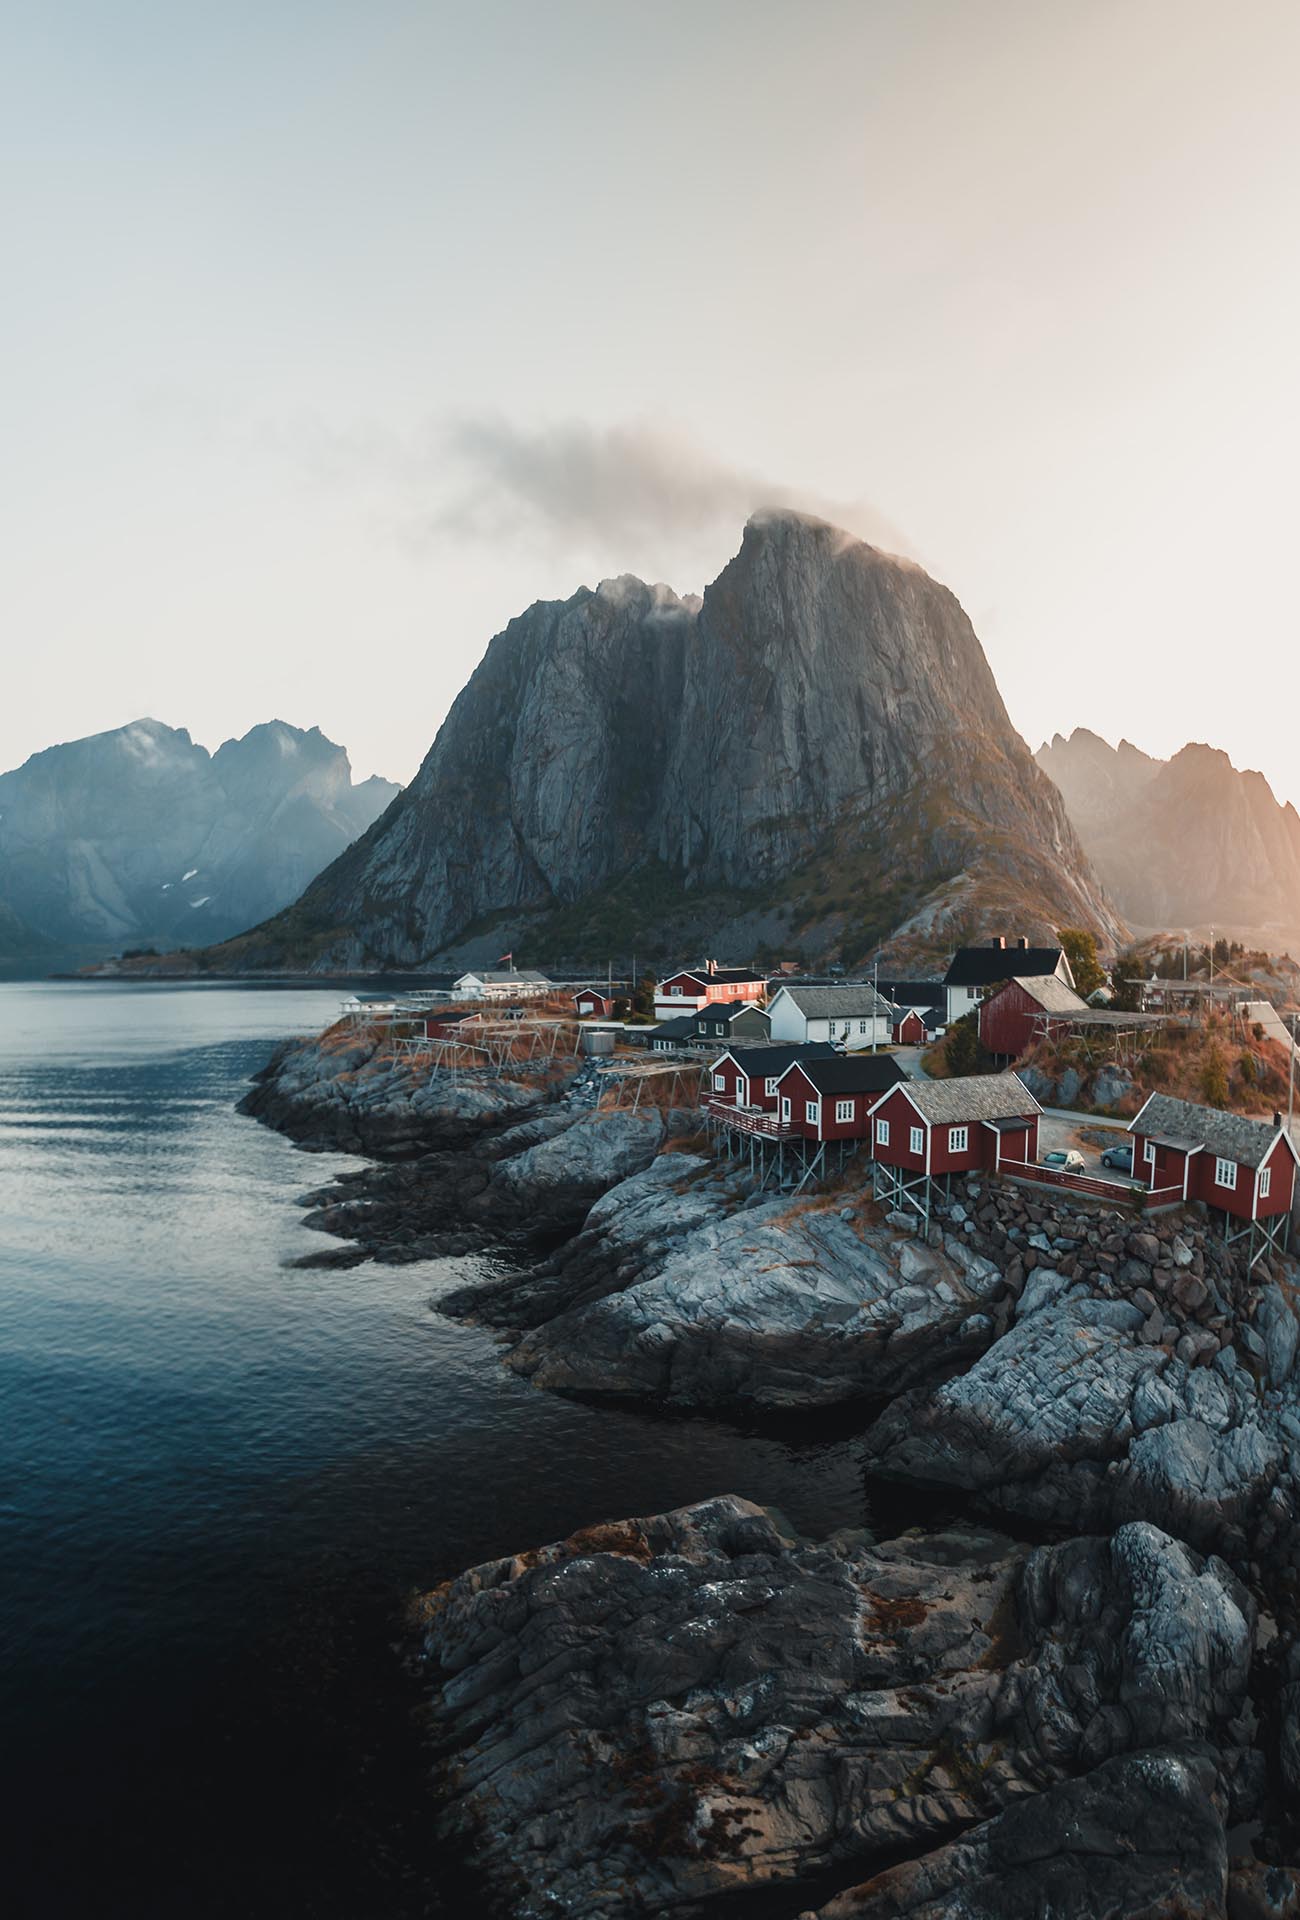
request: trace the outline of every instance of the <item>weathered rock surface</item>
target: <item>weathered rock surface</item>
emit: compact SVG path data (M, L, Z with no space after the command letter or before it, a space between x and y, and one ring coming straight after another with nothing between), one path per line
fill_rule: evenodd
M1110 1759L1082 1778L1065 1781L1016 1804L951 1844L854 1887L821 1908L817 1920L1046 1920L1243 1920L1247 1909L1230 1901L1224 1796L1213 1751L1193 1743L1181 1748L1158 1748ZM1255 1877L1237 1882L1242 1896Z
M650 1519L591 1527L567 1541L474 1569L427 1597L423 1646L433 1695L444 1836L473 1848L477 1864L520 1919L564 1909L597 1919L667 1911L730 1889L789 1886L793 1916L801 1884L839 1868L845 1883L899 1845L941 1844L962 1827L1118 1756L1192 1741L1196 1758L1148 1754L1150 1777L1103 1771L1075 1806L1079 1818L1116 1816L1109 1851L1121 1873L1125 1833L1143 1849L1132 1870L1158 1884L1152 1842L1162 1807L1172 1836L1197 1819L1208 1831L1165 1870L1222 1893L1223 1815L1255 1804L1259 1775L1246 1750L1254 1725L1246 1690L1254 1629L1253 1602L1220 1562L1203 1559L1147 1524L1032 1551L997 1535L958 1529L876 1545L857 1535L816 1545L787 1538L763 1510L730 1496ZM1016 1811L1036 1851L1016 1864L1057 1884L1052 1858L1067 1855L1068 1812L1048 1798L1039 1817ZM970 1835L972 1868L1007 1857L1008 1829ZM960 1881L940 1854L930 1877L937 1890Z
M836 1205L800 1208L782 1197L739 1212L714 1210L711 1187L703 1182L702 1200L689 1212L674 1193L670 1216L695 1220L688 1233L660 1230L663 1186L632 1194L630 1211L651 1240L641 1244L638 1273L626 1284L559 1314L520 1340L509 1364L546 1387L648 1397L695 1405L809 1406L889 1394L976 1356L995 1335L990 1308L1006 1295L1002 1273L956 1240L932 1249L842 1214ZM608 1217L622 1196L617 1188L604 1202Z
M520 1117L540 1110L549 1098L546 1088L506 1079L465 1076L458 1080L416 1068L386 1049L380 1034L338 1027L321 1036L285 1042L275 1052L239 1108L306 1145L387 1157L409 1156L439 1146L460 1147L475 1136L501 1130Z

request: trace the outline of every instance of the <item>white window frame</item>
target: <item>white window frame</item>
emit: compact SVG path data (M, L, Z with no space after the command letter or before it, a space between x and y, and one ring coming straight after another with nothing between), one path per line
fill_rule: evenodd
M909 1143L909 1149L913 1154L923 1155L925 1151L925 1135L923 1126L912 1126L910 1130Z
M1147 1164L1154 1166L1156 1158L1156 1150L1154 1142L1149 1139L1145 1142L1144 1151L1144 1158Z
M789 1097L785 1096L781 1096L781 1120L783 1124L788 1124L791 1119L791 1101Z
M952 1153L963 1153L969 1150L969 1127L961 1124L960 1126L950 1126L948 1137L948 1150Z
M1259 1184L1259 1198L1263 1200L1269 1197L1271 1185L1271 1167L1265 1166L1260 1169Z
M849 1099L837 1099L835 1109L835 1121L840 1124L851 1123L855 1116L855 1101L850 1097Z
M807 1124L817 1126L819 1118L819 1102L811 1100L805 1102L805 1116Z
M1238 1168L1236 1162L1217 1155L1215 1167L1215 1185L1227 1191L1235 1191L1237 1187Z
M859 1024L859 1030L860 1034L866 1034L868 1030L868 1023L866 1019L860 1019Z
M765 1094L769 1097L774 1097L777 1092L777 1079L769 1076L765 1080Z
M833 1040L836 1036L837 1028L836 1020L832 1019L828 1021L828 1038Z
M668 991L670 996L681 997L683 992L682 986L673 984L669 987Z
M888 1146L890 1138L890 1122L883 1118L877 1118L875 1126L875 1136L876 1144L880 1146Z
M715 1072L712 1077L712 1083L715 1091L725 1091L726 1083L725 1073Z

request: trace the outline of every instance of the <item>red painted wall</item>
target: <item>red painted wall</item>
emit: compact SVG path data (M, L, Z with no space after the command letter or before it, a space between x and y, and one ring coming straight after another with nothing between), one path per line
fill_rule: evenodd
M805 1137L825 1141L868 1138L868 1108L877 1096L873 1094L822 1095L796 1063L788 1069L779 1083L779 1093L791 1101L791 1124ZM852 1118L845 1120L836 1119L836 1107L841 1100L852 1103ZM819 1120L816 1126L807 1120L806 1107L809 1101L820 1102Z
M902 1019L894 1024L892 1034L893 1044L904 1045L922 1044L924 1040L926 1030L923 1021L914 1009L909 1009Z
M994 1056L1016 1059L1029 1049L1033 1041L1036 1021L1043 1018L1042 1009L1016 981L1012 980L980 1006L978 1021L980 1042ZM1053 1022L1049 1032L1064 1031L1064 1023Z
M883 1164L914 1172L922 1172L926 1169L924 1149L917 1155L910 1146L910 1129L923 1124L915 1108L898 1088L891 1091L872 1117L872 1155ZM876 1134L876 1123L880 1120L888 1121L890 1136L887 1145L881 1145Z

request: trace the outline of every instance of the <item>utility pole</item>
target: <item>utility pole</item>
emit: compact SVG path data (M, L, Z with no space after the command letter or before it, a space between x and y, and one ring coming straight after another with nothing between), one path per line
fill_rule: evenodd
M1184 969L1183 978L1185 984L1188 978L1188 953L1189 937L1188 930L1184 929Z
M1284 1021L1290 1038L1289 1059L1288 1124L1288 1137L1292 1135L1294 1112L1295 1074L1295 1015L1284 1016Z
M873 1005L872 1020L872 1054L877 1051L877 1008ZM879 998L878 989L878 955L873 963L873 992L878 1003Z

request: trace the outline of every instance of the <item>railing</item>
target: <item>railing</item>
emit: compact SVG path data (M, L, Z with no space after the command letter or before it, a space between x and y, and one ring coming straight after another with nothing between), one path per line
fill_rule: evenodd
M748 1134L780 1140L796 1137L796 1130L792 1122L782 1122L776 1114L750 1107L737 1107L713 1096L707 1096L703 1103L705 1112L735 1130Z
M1181 1186L1148 1190L1134 1184L1088 1176L1046 1167L1036 1163L1002 1160L1001 1171L1012 1178L1110 1200L1122 1197L1130 1200L1138 1198L1144 1210L1181 1203L1183 1198Z

